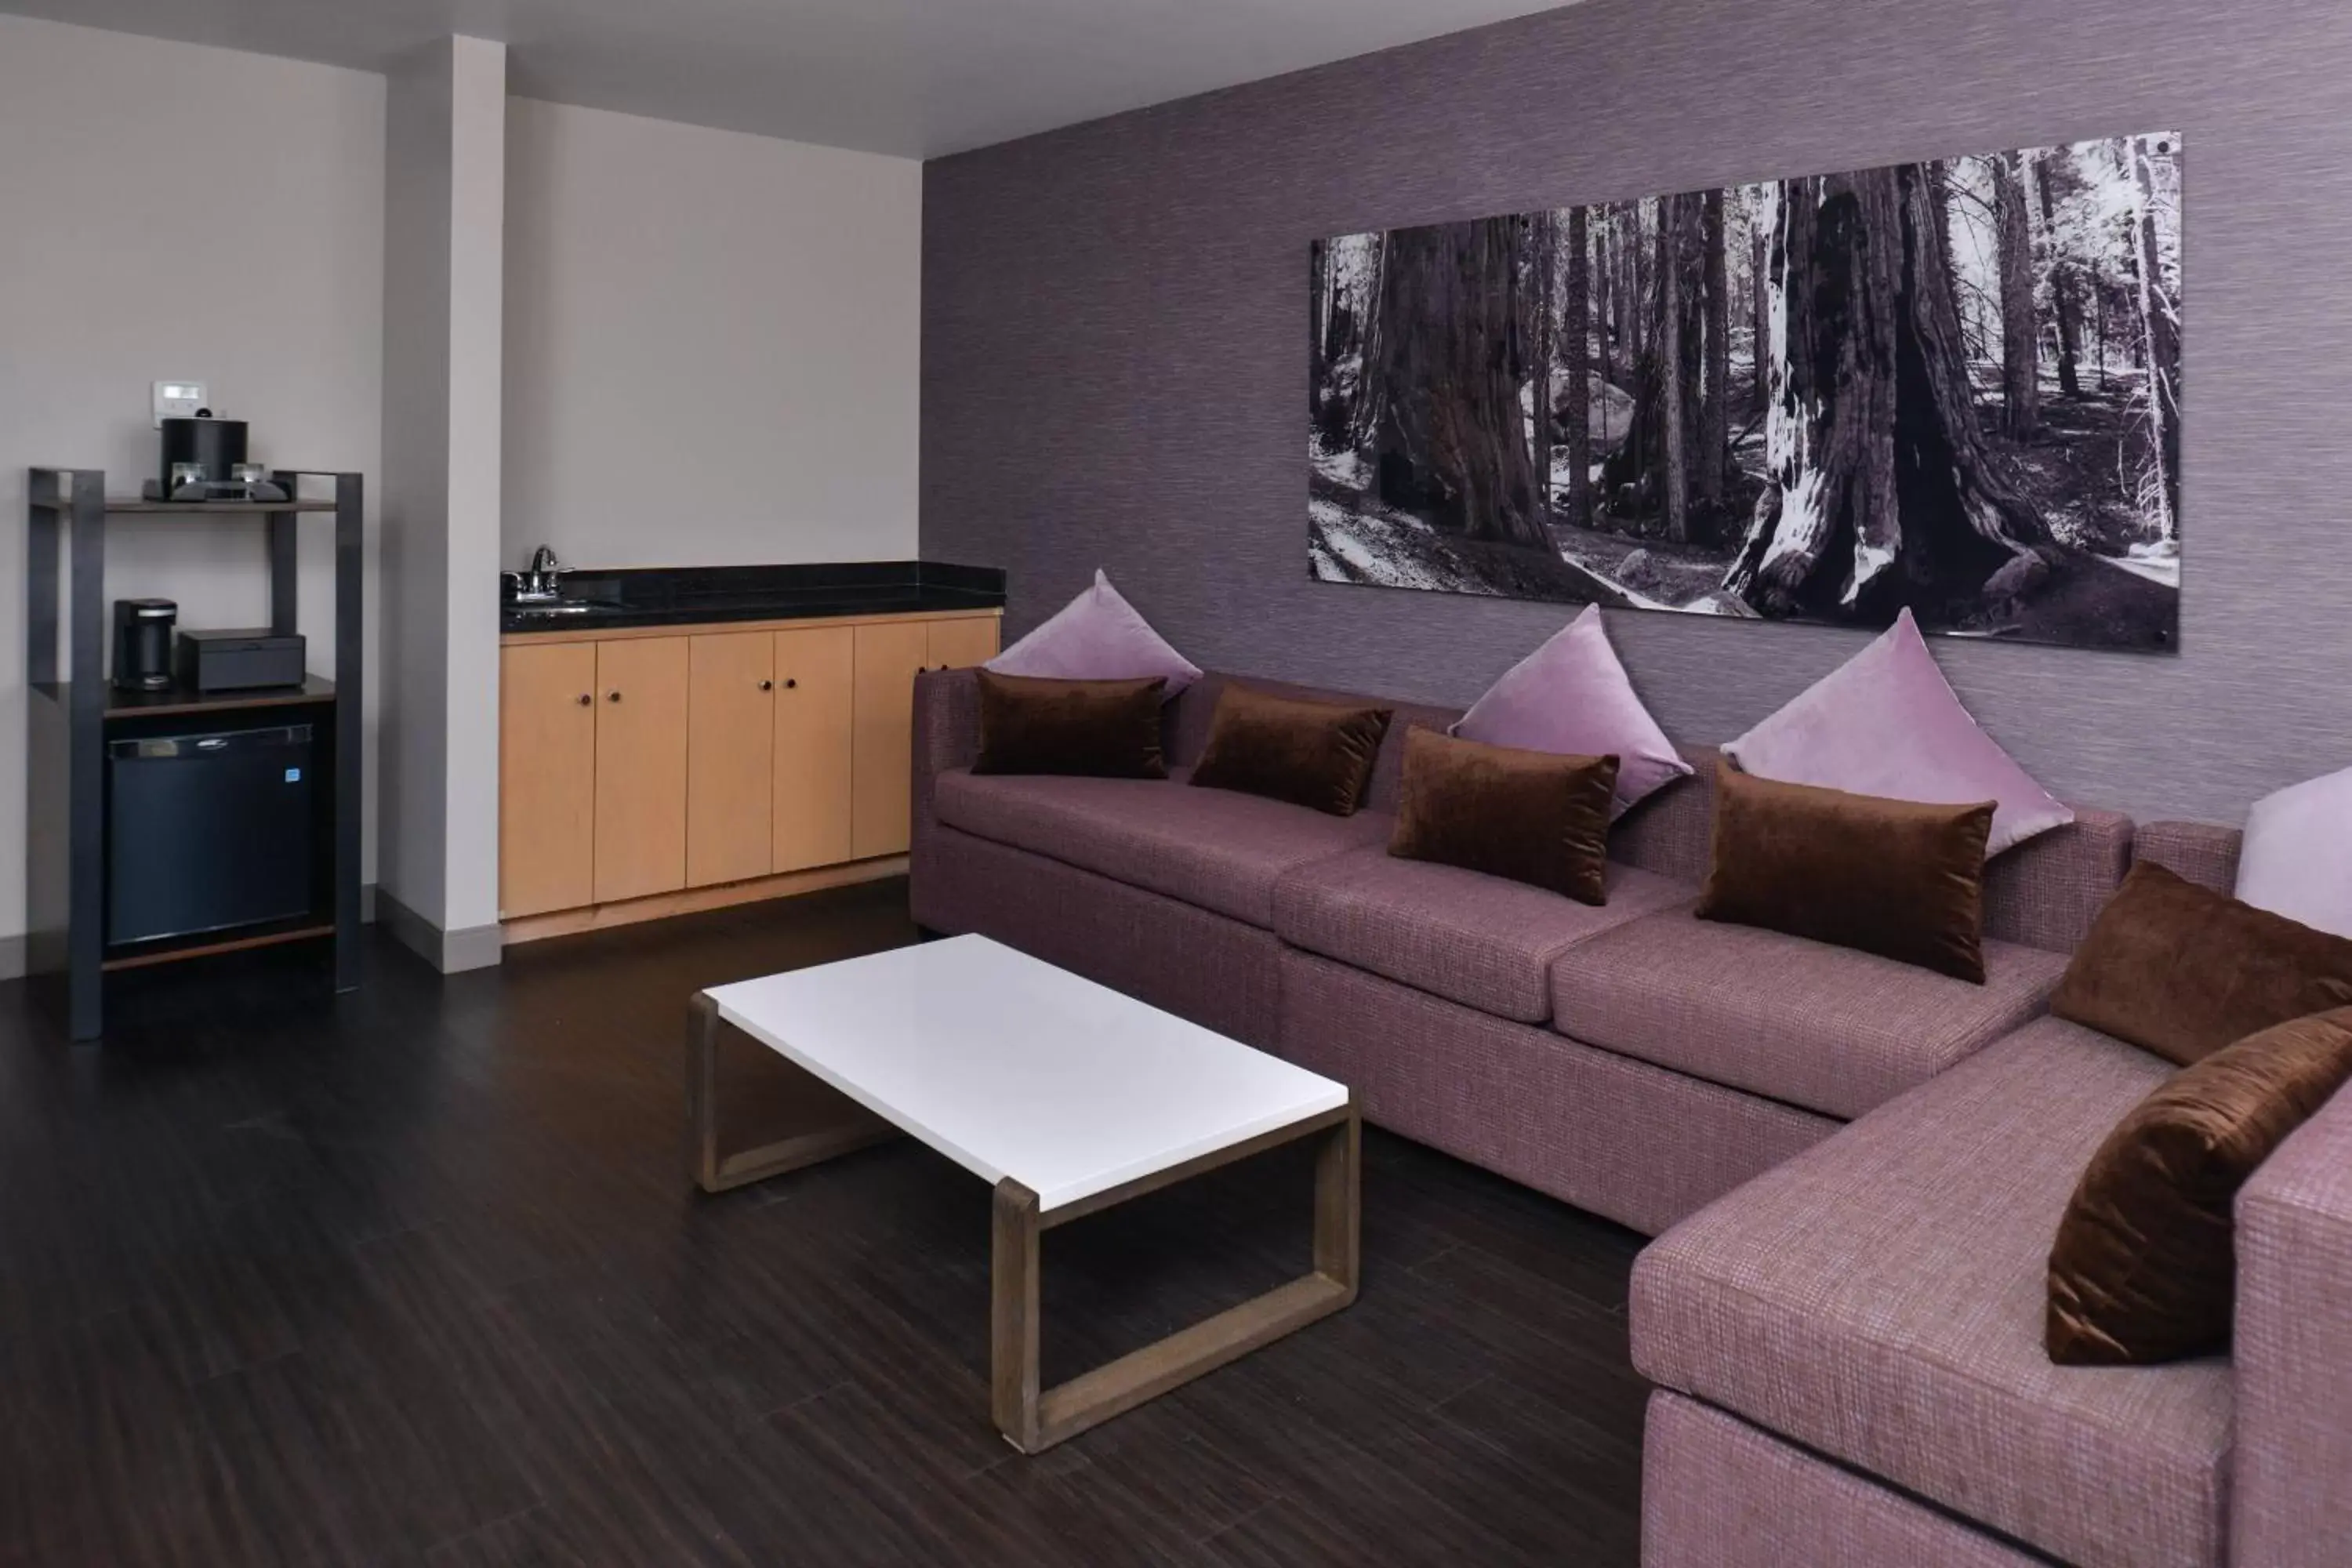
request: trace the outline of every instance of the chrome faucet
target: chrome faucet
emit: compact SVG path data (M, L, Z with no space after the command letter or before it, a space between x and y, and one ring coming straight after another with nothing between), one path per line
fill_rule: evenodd
M517 603L541 603L554 600L560 596L560 578L565 570L550 547L542 544L535 552L525 573L509 574L516 585L514 598Z

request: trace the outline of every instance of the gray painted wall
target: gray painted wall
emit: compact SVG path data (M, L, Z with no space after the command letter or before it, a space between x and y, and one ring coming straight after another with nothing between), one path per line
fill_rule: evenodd
M1307 245L1312 237L2168 127L2186 133L2184 567L2182 652L2168 658L1936 641L1952 682L1987 729L2057 793L2136 813L2235 821L2267 789L2352 762L2352 7L2340 0L1592 0L1586 5L931 163L925 178L921 534L926 557L1004 565L1013 574L1008 633L1024 630L1080 588L1099 563L1174 642L1202 664L1461 704L1565 619L1559 607L1309 583L1305 563ZM1609 626L1645 700L1678 737L1710 742L1736 734L1863 645L1863 634L1623 612Z
M514 98L509 101L502 566L521 567L542 542L574 567L669 566L912 558L917 545L921 165L917 162Z

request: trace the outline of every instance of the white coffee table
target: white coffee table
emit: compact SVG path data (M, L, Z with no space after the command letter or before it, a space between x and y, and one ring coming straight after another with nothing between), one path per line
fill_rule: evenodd
M992 1356L993 1419L1014 1447L1034 1454L1350 1304L1359 1289L1360 1123L1349 1089L980 936L964 936L710 989L693 998L688 1048L692 1175L714 1193L790 1171L903 1131L994 1185ZM1043 1231L1279 1144L1317 1139L1312 1270L1279 1288L1049 1390L1039 1388L1039 1257ZM731 1153L719 1147L716 1062L720 1034L739 1029L800 1070L782 1136Z

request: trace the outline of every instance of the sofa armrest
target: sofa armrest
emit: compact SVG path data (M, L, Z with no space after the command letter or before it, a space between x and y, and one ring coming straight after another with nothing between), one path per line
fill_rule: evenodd
M919 865L927 837L936 826L935 793L937 776L943 772L971 766L978 757L980 746L978 682L970 668L921 673L916 679L912 734L911 841L915 861Z
M2235 1206L2237 1265L2235 1336L2236 1435L2231 1562L2275 1568L2341 1564L2352 1535L2352 1088L2347 1088L2278 1149L2240 1192Z
M2233 892L2242 840L2241 830L2214 825L2171 821L2159 821L2138 825L2133 839L2133 860L2152 862L2196 884L2226 895Z

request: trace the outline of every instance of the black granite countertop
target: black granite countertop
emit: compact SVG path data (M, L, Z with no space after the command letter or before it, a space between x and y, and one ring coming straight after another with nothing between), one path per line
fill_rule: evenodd
M501 631L508 634L556 633L626 627L888 614L941 614L954 611L1003 608L1005 576L1002 570L920 561L822 564L583 570L563 573L558 605L515 604L511 580L501 589Z

